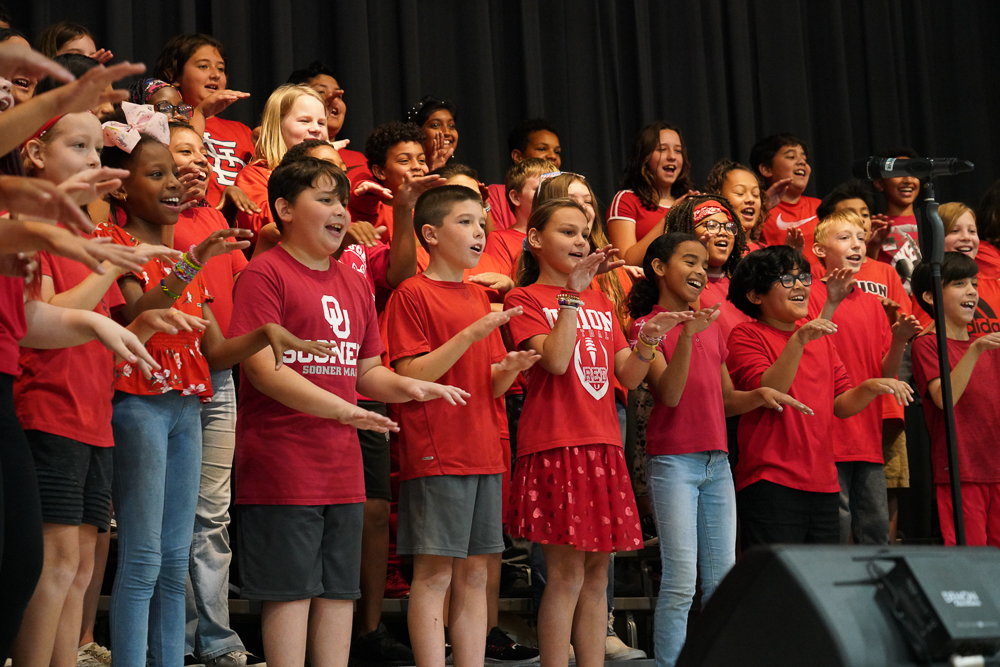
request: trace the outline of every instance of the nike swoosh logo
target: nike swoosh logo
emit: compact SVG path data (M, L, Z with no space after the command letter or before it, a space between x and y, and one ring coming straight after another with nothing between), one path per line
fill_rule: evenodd
M815 215L805 219L797 221L787 221L783 220L779 212L776 223L779 230L786 230L799 227L811 221L817 219Z

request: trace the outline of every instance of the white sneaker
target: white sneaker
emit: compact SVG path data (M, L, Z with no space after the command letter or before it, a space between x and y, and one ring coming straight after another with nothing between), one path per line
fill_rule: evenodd
M92 642L78 648L78 652L77 667L97 667L111 664L111 652L106 648L94 642Z
M616 635L609 635L606 639L606 648L605 657L606 661L624 661L646 659L647 655L644 651L632 648L627 645Z

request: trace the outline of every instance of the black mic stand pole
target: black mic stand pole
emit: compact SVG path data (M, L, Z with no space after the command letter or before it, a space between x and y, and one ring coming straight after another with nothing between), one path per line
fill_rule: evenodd
M947 450L956 544L961 547L966 545L956 433L946 326L944 315L941 275L941 266L944 256L944 232L943 223L938 213L938 203L935 199L932 179L928 178L923 183L924 198L918 230L922 252L922 260L930 265L932 277L933 301L935 331L938 353L941 392L945 423L945 437Z

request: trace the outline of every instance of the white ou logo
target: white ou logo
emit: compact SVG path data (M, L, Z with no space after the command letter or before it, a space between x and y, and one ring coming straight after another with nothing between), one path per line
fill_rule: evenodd
M322 301L324 316L330 325L333 332L339 339L345 339L349 337L350 333L350 324L349 313L341 308L336 298L328 295L323 297Z

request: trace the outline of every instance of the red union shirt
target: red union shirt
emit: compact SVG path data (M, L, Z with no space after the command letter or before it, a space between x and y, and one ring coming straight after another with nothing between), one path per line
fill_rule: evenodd
M576 445L603 444L622 446L614 394L614 354L629 346L615 316L613 304L602 292L587 289L579 294L585 304L577 313L577 336L573 357L564 375L553 375L537 363L526 373L527 389L517 439L518 457L546 450ZM534 284L514 289L505 296L504 309L523 306L523 314L512 319L508 325L515 347L526 350L525 343L534 336L550 334L559 313L557 296L564 288L548 285Z
M358 361L379 356L383 350L371 292L366 279L351 268L331 260L328 270L311 270L296 260L280 245L253 258L236 284L230 336L243 335L269 322L278 323L303 340L327 340L336 344L333 356L323 358L288 350L283 357L286 366L312 383L355 405ZM238 480L236 503L280 505L319 505L364 502L365 492L361 454L356 428L294 410L261 393L241 370L235 463Z
M98 447L110 447L114 444L111 423L115 378L114 355L97 340L78 346L59 349L41 350L22 348L20 361L23 373L15 380L14 395L18 418L24 430L37 430ZM51 277L56 294L62 293L74 287L92 273L87 267L74 261L41 251L38 256L40 274ZM113 283L93 311L107 317L125 303L117 284Z
M802 491L832 493L840 490L834 455L832 436L835 397L851 388L851 381L829 335L807 344L788 394L811 408L816 414L809 416L787 407L781 412L761 407L741 416L737 434L740 456L734 476L737 491L762 479ZM727 364L735 389L750 391L759 388L762 374L774 364L794 332L779 330L761 322L755 321L734 327L728 342L729 355Z
M635 225L635 235L637 240L641 240L658 224L662 227L665 217L669 211L669 207L660 205L654 210L647 209L636 194L631 190L624 190L618 192L613 199L606 216L609 223L616 219L625 220Z
M252 159L254 147L250 128L240 122L213 117L207 118L203 138L206 153L212 170L208 186L207 198L212 207L217 205L225 188L236 184L236 177L240 172Z
M399 440L401 480L437 475L497 474L505 471L498 412L492 389L492 364L500 362L506 354L498 329L484 339L473 344L436 382L462 388L471 393L466 406L453 406L442 400L398 404L400 429ZM389 303L387 311L388 348L391 362L431 352L443 345L471 324L491 312L490 303L484 288L468 283L435 281L421 273L404 281L397 289Z
M1000 351L986 351L979 356L965 391L954 407L955 425L961 482L994 483L1000 482L1000 450L996 445L996 435L1000 429L1000 412L997 407L996 382L1000 374ZM921 397L932 444L931 456L934 483L942 484L950 482L943 411L936 406L930 396L928 386L931 381L940 377L935 335L926 334L917 337L912 348L914 378ZM949 368L953 369L974 342L974 337L967 341L947 340Z

